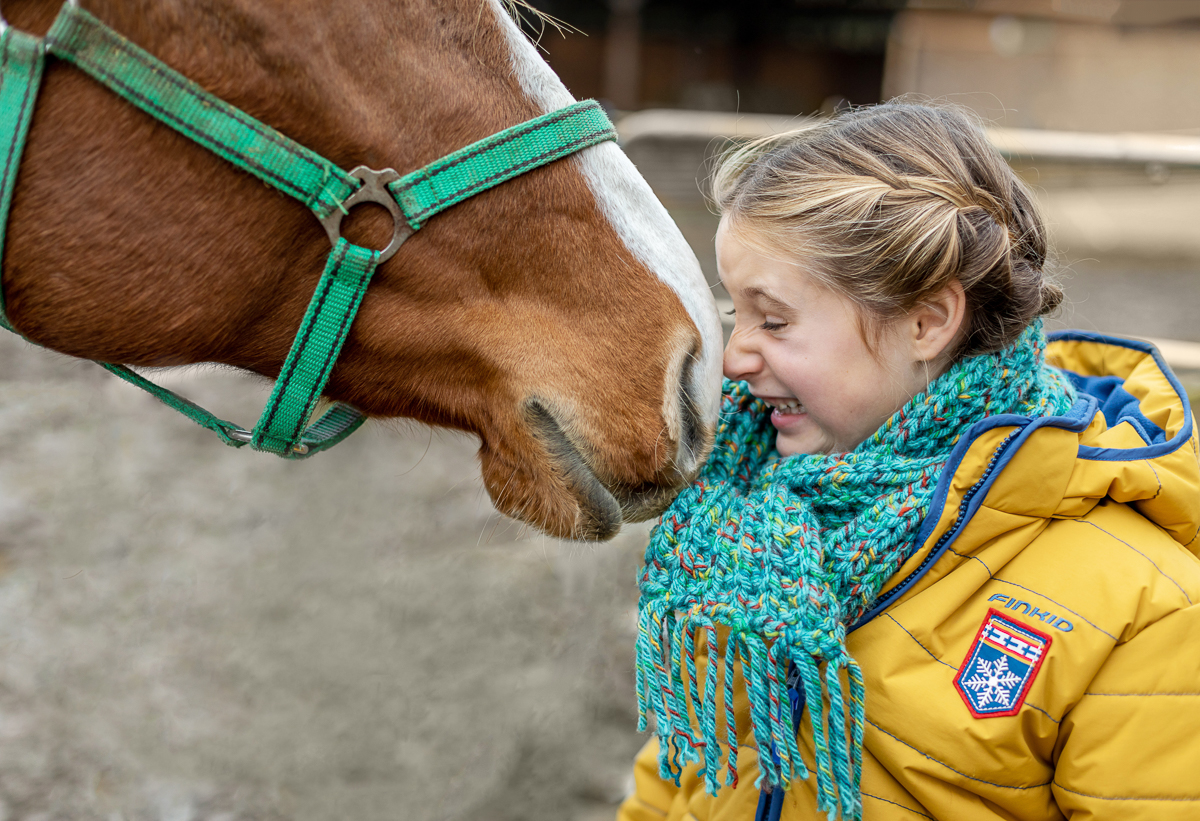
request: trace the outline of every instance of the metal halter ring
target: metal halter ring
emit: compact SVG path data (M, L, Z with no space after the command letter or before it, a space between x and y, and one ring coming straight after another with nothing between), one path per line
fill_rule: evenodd
M364 203L374 203L385 207L392 216L394 223L393 236L388 245L378 253L378 263L382 263L391 258L407 238L414 233L399 205L385 186L401 176L391 168L376 171L365 166L359 166L350 171L348 175L361 181L362 185L326 218L320 220L330 238L331 244L335 245L341 237L340 228L342 220L352 207Z

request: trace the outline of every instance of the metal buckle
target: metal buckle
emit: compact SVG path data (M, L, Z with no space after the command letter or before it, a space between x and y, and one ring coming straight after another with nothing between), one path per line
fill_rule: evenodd
M248 444L252 442L253 433L244 429L230 428L225 428L225 432L231 439ZM309 451L309 446L302 443L297 443L291 446L291 451L299 455L306 455Z
M342 220L352 207L364 203L374 203L384 206L393 217L394 225L393 237L388 245L378 253L378 263L382 263L391 258L407 238L414 233L395 199L387 189L386 184L399 179L400 175L393 169L389 168L377 171L360 165L349 172L349 176L359 179L363 184L340 204L339 208L320 221L326 230L332 244L336 244L341 237L340 228Z

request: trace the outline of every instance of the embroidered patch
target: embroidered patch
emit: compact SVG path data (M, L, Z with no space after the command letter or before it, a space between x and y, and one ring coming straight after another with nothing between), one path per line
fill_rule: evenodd
M1019 623L991 608L954 681L955 686L974 717L980 718L1016 715L1020 709L1039 669L1052 640L1050 636Z

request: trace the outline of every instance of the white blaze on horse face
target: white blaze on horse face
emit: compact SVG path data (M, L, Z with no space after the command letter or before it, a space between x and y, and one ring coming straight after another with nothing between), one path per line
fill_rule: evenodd
M697 403L702 421L713 430L716 424L721 387L723 336L716 305L696 257L670 216L624 152L611 141L573 155L592 191L598 205L630 252L675 292L701 334L702 346L688 391ZM575 99L502 6L502 0L489 0L505 33L511 49L513 69L522 89L545 113L574 103ZM667 389L668 425L681 417L676 390Z

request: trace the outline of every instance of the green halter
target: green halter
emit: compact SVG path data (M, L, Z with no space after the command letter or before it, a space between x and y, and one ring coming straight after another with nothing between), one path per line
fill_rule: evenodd
M358 167L350 173L199 87L68 0L44 40L5 26L0 36L0 146L5 160L0 183L0 259L17 172L47 53L71 63L135 106L280 191L303 202L324 225L333 243L325 269L262 415L252 432L224 420L119 364L98 363L216 433L225 443L238 448L244 444L288 458L301 458L335 445L363 424L363 414L338 402L314 424L307 424L334 365L375 268L434 215L478 193L535 168L616 137L615 130L596 101L579 102L505 130L467 146L406 175ZM375 202L390 210L396 223L392 241L381 251L368 250L339 237L340 218L359 202ZM4 314L3 290L0 286L0 325L14 331Z

